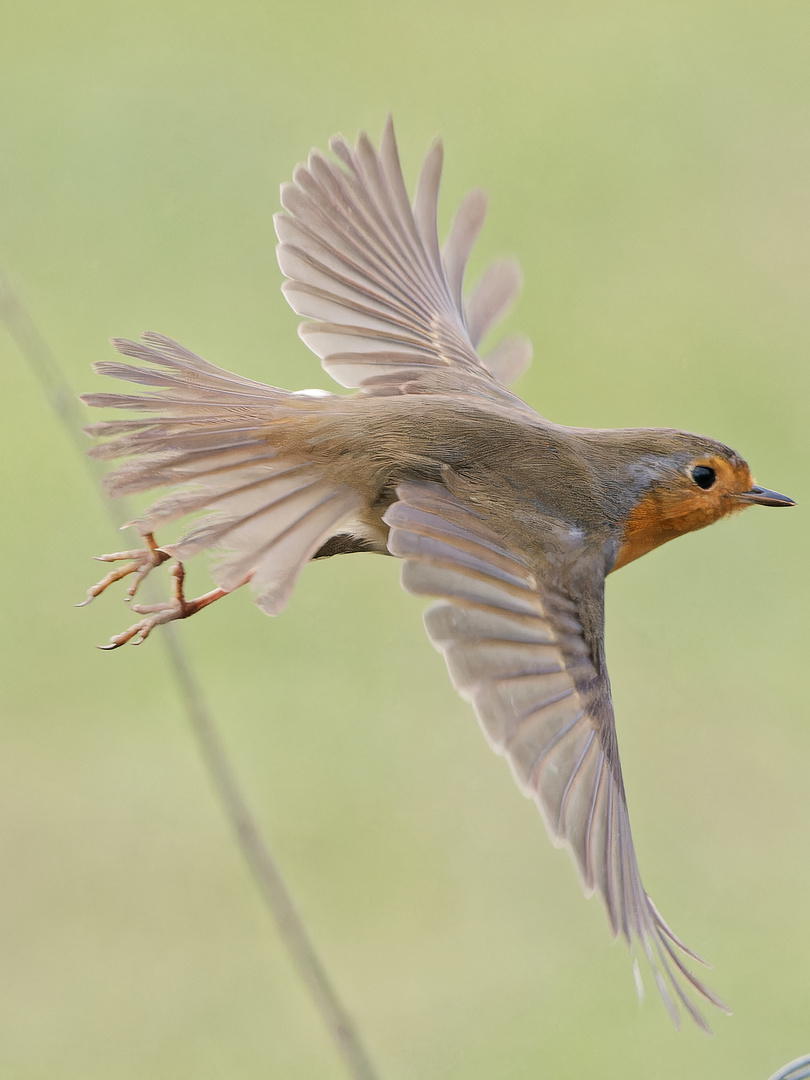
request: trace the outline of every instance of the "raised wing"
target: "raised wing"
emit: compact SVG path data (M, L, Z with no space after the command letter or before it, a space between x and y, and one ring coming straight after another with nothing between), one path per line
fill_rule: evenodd
M426 628L433 644L443 653L455 688L473 705L492 749L505 756L522 791L537 803L554 843L568 847L580 872L587 895L597 891L605 903L614 936L622 932L635 954L638 945L649 962L661 996L677 1024L680 1003L703 1029L709 1027L687 992L691 990L721 1008L726 1008L687 968L681 953L700 961L671 931L643 887L634 851L617 746L609 685L599 657L594 658L586 642L575 603L556 583L539 580L534 567L505 549L480 516L439 485L404 483L397 488L398 499L384 515L390 527L389 551L405 560L401 582L409 592L442 598L425 613Z
M338 136L329 143L340 164L315 151L295 170L293 182L282 186L281 201L286 212L275 215L279 265L288 279L282 289L294 311L315 321L302 323L298 332L336 382L375 393L400 393L416 381L419 392L451 389L523 404L500 385L519 376L531 360L531 345L522 335L506 338L487 355L479 358L475 346L513 304L523 280L516 263L505 259L491 264L465 305L462 298L463 277L469 254L485 218L486 198L480 190L469 194L457 212L444 251L440 252L437 229L437 205L443 153L441 143L435 142L423 165L412 207L409 201L400 165L391 118L387 120L379 154L364 133L359 136L354 151Z

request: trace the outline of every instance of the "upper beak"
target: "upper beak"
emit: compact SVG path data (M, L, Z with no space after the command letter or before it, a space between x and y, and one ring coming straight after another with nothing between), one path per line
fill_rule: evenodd
M747 503L756 504L767 506L784 507L795 505L795 501L788 497L771 490L763 488L759 486L753 486L749 491L738 493L735 497Z

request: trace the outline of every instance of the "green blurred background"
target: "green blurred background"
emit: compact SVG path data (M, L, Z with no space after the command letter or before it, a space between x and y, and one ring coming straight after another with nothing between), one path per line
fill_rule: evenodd
M491 193L491 212L472 270L499 253L518 253L527 277L524 296L509 324L533 337L536 361L517 389L554 421L597 426L670 425L714 435L748 456L758 480L800 501L790 514L758 509L658 551L609 581L608 644L631 811L645 883L672 926L715 965L709 982L736 1012L712 1017L714 1038L672 1028L654 993L639 1007L624 945L611 946L604 911L582 899L574 870L486 744L422 633L419 602L399 591L396 563L357 555L308 568L284 617L269 621L241 594L180 628L243 780L319 946L386 1079L596 1077L606 1080L759 1080L810 1047L810 874L807 563L810 228L810 9L806 3L696 2L309 3L83 1L8 6L0 46L0 259L77 391L102 388L89 363L112 355L106 339L159 329L228 368L285 387L328 385L280 294L271 217L294 164L336 131L380 133L386 110L393 110L409 185L434 134L446 138L443 227L464 191L479 184ZM2 473L0 1076L18 1078L341 1078L344 1074L269 924L200 764L160 642L107 655L92 648L129 622L119 592L80 612L72 607L99 572L89 555L124 545L30 371L0 328ZM205 566L191 566L191 590L206 588Z

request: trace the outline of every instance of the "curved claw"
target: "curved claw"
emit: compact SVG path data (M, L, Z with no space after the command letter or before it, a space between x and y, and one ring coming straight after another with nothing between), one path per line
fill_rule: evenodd
M134 579L126 591L126 600L133 598L140 584L153 569L172 557L169 553L157 545L152 533L144 534L145 547L139 549L115 552L94 557L96 561L107 562L116 562L128 560L125 565L111 571L87 590L87 599L74 606L83 608L111 585L129 575L134 575Z
M108 644L96 647L104 651L112 651L130 642L135 645L142 644L154 628L172 621L189 617L227 594L226 590L218 588L191 600L185 598L183 586L185 575L183 563L177 562L171 572L174 579L174 598L168 602L147 605L135 604L131 609L137 614L146 616L120 634L112 636Z
M135 610L139 614L149 611L154 612L147 618L142 619L121 633L111 637L108 644L96 647L103 651L112 651L130 642L134 644L142 644L156 626L181 618L185 617L185 613L180 602L176 600L174 602L146 607L137 606Z

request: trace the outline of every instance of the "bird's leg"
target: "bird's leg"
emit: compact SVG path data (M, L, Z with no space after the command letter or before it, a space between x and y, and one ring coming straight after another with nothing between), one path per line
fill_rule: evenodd
M142 533L145 546L139 549L110 553L95 557L97 561L106 562L126 561L126 565L111 571L87 590L87 600L75 606L85 606L104 591L112 584L132 574L134 578L127 590L127 598L131 599L135 594L140 584L153 569L171 558L169 553L158 547L152 532Z
M98 647L104 650L113 650L131 641L135 644L141 644L156 626L163 625L174 620L187 618L228 594L229 590L217 588L194 599L186 600L184 593L184 583L185 571L182 563L178 562L170 569L174 580L174 595L172 601L150 605L132 605L132 611L145 617L120 634L112 636L108 645ZM243 584L250 580L252 573L245 578Z
M194 599L187 600L184 593L185 569L179 560L170 570L174 580L173 597L169 602L147 605L133 604L131 610L144 617L123 632L110 638L109 644L98 647L107 650L113 650L133 640L136 645L142 643L155 627L175 620L189 617L232 591L219 588L214 589ZM143 532L144 548L111 553L96 557L100 562L125 562L123 566L111 571L88 590L87 599L76 606L83 607L114 583L133 574L133 579L127 590L126 600L131 599L146 576L156 567L172 558L169 552L159 547L152 532ZM252 570L239 585L244 584L253 576Z

